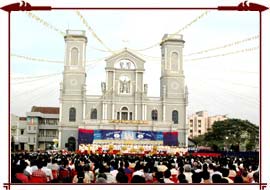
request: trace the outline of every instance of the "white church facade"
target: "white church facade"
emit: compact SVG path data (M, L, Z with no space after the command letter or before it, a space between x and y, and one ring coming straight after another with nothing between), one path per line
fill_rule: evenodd
M148 85L144 83L144 60L133 53L126 49L119 53L113 55L105 60L106 64L105 70L106 74L105 82L102 82L101 87L102 95L87 95L86 90L86 77L92 77L87 75L86 70L86 52L87 38L84 31L68 30L65 37L65 56L63 76L63 80L60 85L60 106L59 129L59 148L67 148L71 150L77 149L80 143L94 143L98 144L109 143L123 143L127 142L137 144L163 144L183 147L187 147L188 128L186 126L186 112L188 93L185 85L182 54L184 43L182 35L164 35L161 44L161 65L160 88L160 97L149 97L147 94L149 90Z

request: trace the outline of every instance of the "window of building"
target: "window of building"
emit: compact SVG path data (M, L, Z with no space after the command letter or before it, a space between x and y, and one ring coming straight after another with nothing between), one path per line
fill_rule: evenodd
M39 119L38 122L40 125L45 124L45 120L43 119Z
M178 53L174 52L173 52L171 56L171 70L176 71L178 71L178 65L179 59L178 56L179 58Z
M36 141L35 136L33 139L33 143L37 142Z
M201 122L202 124L201 120L198 120L198 127L201 127Z
M24 129L21 129L20 131L21 135L24 135Z
M53 136L52 131L53 130L47 130L46 133L47 138L48 137L52 137Z
M132 120L132 112L130 112L129 115L129 120Z
M198 133L201 134L201 130L198 130Z
M76 120L76 109L72 107L72 108L69 109L69 121L71 122L75 122Z
M190 130L190 133L193 133L193 130Z
M57 131L55 130L47 130L46 132L46 136L49 137L56 137L57 135Z
M128 112L122 112L121 115L121 120L128 120Z
M179 120L178 122L178 111L176 110L175 109L172 113L172 122L173 120L174 124L178 124Z
M121 120L128 120L128 108L127 107L123 107L121 110Z
M77 65L78 63L78 49L74 47L73 49L72 47L71 54L71 65Z
M120 120L120 112L117 112L117 120Z
M50 119L46 120L46 124L47 123L50 125L57 125L57 120L55 119Z
M151 116L153 121L157 121L158 119L158 114L157 110L152 110Z
M90 118L93 119L97 119L97 108L96 110L95 108L91 110L91 114Z
M44 137L45 135L45 130L43 129L39 129L39 135L40 137Z

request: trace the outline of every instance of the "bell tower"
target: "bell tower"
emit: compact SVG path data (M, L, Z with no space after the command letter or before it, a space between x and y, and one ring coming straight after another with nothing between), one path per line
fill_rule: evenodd
M184 79L183 64L182 53L184 45L184 41L182 35L176 34L165 34L162 39L161 46L162 62L161 60L161 97L165 96L167 98L180 98L181 94L185 93L184 92ZM162 89L166 88L166 90L162 90ZM167 93L165 94L162 93Z
M85 115L86 93L86 73L85 69L86 63L85 56L86 58L86 50L87 38L85 35L85 31L77 30L67 30L64 38L65 40L65 50L64 65L63 80L60 84L60 100L59 133L59 141L62 147L67 144L68 138L77 138L77 131L73 130L81 124L83 119ZM65 129L65 135L62 134L62 129Z
M165 34L162 39L161 46L161 53L162 57L161 62L161 67L160 90L160 94L162 102L162 114L163 121L171 122L178 132L178 141L180 146L186 146L187 139L186 130L186 117L187 95L187 91L185 86L183 66L183 57L182 55L184 44L183 36L179 34Z

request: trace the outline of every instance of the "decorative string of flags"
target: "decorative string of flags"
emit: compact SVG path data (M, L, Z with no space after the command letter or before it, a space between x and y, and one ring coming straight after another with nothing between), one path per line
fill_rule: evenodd
M11 54L11 57L14 57L23 59L31 61L45 62L52 63L63 63L63 61L55 60L46 59L42 58L38 58L27 56L15 54Z
M58 75L62 73L51 73L53 74L42 75L27 77L12 77L12 80L24 80L33 79L46 78L52 76Z
M44 26L56 32L57 32L64 37L66 35L65 32L62 31L48 22L36 15L30 11L26 11L27 16L28 16ZM83 23L87 26L88 30L90 30L95 38L102 44L106 46L102 41L96 34L88 24L86 20L82 17L83 21ZM104 52L109 52L98 48L92 47L92 49L93 49ZM114 52L113 51L107 48L110 52Z
M172 34L178 34L184 30L188 28L193 24L205 16L210 12L208 11L206 11L204 12L200 15L187 24L183 27L174 33ZM160 42L154 44L148 47L141 49L135 50L138 51L144 51L155 47L160 45L160 44L166 40L165 38L164 40L163 40Z
M253 36L240 40L230 43L223 45L217 47L211 48L204 50L192 53L185 55L183 56L199 55L197 54L209 53L207 52L212 51L226 48L241 44L242 43L258 39L259 37L259 35L254 35L256 36Z
M252 51L257 50L260 48L258 47L250 47L252 48L247 48L243 49L230 52L220 54L207 56L203 57L196 58L183 60L186 62L192 61L196 61L206 59L219 57L231 55L241 53L248 52Z
M178 34L183 31L190 27L191 25L195 23L199 20L201 19L209 13L209 11L206 11L204 12L200 15L187 24L176 32L174 33L177 34Z
M95 39L101 43L104 47L104 48L108 50L109 52L114 53L114 51L113 51L100 39L96 33L88 23L81 13L78 11L76 11L76 12L80 19L86 27L87 28L90 33L91 31L91 33Z
M58 63L63 64L64 62L65 61L53 60L42 58L38 58L27 56L15 54L11 54L11 57L13 57L22 59L30 61L41 62L54 63ZM103 59L107 57L102 57L100 58L99 58L91 60L86 61L87 65L91 65L97 62L105 60Z
M255 35L247 38L230 43L216 47L203 50L185 55L184 56L184 57L203 54L211 51L218 50L230 47L246 42L260 38L259 37L259 35ZM82 22L91 33L96 40L101 43L106 50L100 49L101 48L90 47L93 49L104 52L110 52L114 54L117 52L111 49L100 39L96 33L88 23L81 13L77 10L76 12L78 16L81 20ZM240 53L246 52L253 51L258 49L258 47L254 47L252 48L248 48L231 52L221 54L213 55L197 58L189 59L184 60L186 61L196 61L204 59L212 58L230 55ZM31 12L27 11L26 14L33 19L52 30L59 33L60 35L65 36L65 33L59 29L43 19L36 15ZM41 58L36 58L28 56L21 55L15 54L10 55L13 57L29 60L32 61L46 62L53 63L63 63L63 61L56 60L52 60ZM177 34L185 30L208 14L209 12L210 11L205 11L200 15L187 24L183 27L173 34ZM151 56L140 53L139 51L144 51L152 48L159 45L161 43L165 40L164 38L164 40L149 47L137 50L132 49L130 50L134 51L140 55L149 59L160 59L160 57ZM94 60L88 61L86 62L95 62L100 61L105 58L105 57Z
M46 21L33 13L30 11L25 11L26 14L31 18L35 20L43 25L48 28L49 28L54 31L59 33L60 35L65 36L65 33L51 24Z
M254 47L250 48L247 48L230 52L219 54L202 57L190 59L186 59L184 60L185 62L196 61L205 59L221 57L222 56L226 56L234 54L242 53L247 52L254 51L259 49L259 47ZM63 65L63 61L52 60L41 58L37 58L26 56L15 54L11 54L12 58L13 57L19 58L31 61L47 62L52 63L62 63ZM87 65L95 64L96 62L103 61L104 58L107 58L105 57L104 57L96 59L87 61L88 64ZM156 57L143 54L136 52L137 53L142 56L148 58L158 60L156 59L160 59L160 57ZM202 54L201 52L200 54ZM205 52L206 54L206 51Z

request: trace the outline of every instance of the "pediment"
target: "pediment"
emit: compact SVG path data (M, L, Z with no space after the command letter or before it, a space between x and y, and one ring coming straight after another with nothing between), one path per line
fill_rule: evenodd
M105 65L109 68L117 68L117 64L122 60L129 61L135 65L135 69L144 69L144 65L145 61L134 53L126 49L124 49L124 50L111 56L105 60L107 64Z

